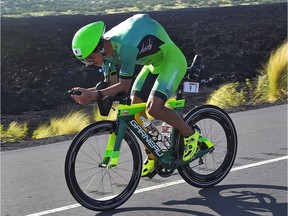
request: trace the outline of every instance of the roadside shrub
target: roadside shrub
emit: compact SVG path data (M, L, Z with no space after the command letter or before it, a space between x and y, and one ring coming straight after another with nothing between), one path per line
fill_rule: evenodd
M286 41L279 46L276 50L271 53L269 59L267 63L260 72L258 79L258 84L255 92L255 96L253 100L256 102L274 102L278 100L283 100L287 99L287 76L288 54L288 42Z
M53 132L53 130L51 126L52 125L46 124L38 126L36 130L33 133L32 138L35 139L47 138L50 137L55 136Z
M4 143L11 142L15 142L20 141L27 136L28 130L27 123L22 123L22 124L15 121L13 122L11 122L7 129L8 130L5 130L3 125L1 125L1 142Z
M251 82L247 79L245 84L231 83L223 85L217 90L213 92L206 102L206 103L218 106L222 108L236 107L241 105L265 102L270 102L272 103L279 100L287 100L287 82L288 50L288 42L286 41L277 48L277 49L271 52L268 62L266 64L260 72L260 74L255 82Z
M88 115L86 113L79 111L75 112L73 112L62 118L57 118L51 119L50 124L56 136L61 135L68 134L72 134L76 133L81 130L90 123L90 119Z
M206 104L209 104L217 106L223 108L233 107L241 105L245 103L246 101L245 97L245 93L243 89L241 90L238 82L234 83L230 83L220 86L220 88L212 93L206 102Z
M50 124L42 125L37 128L33 133L33 134L32 138L37 139L51 137L68 134L74 134L80 131L81 130L90 123L90 119L88 115L85 113L81 111L77 111L75 112L70 112L67 116L59 118L54 118L50 120Z

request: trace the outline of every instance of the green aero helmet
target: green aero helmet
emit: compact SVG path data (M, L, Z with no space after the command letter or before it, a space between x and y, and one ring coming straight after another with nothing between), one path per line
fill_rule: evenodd
M81 61L83 61L94 51L98 44L101 38L105 31L105 25L103 21L97 21L99 22L94 22L84 26L77 31L74 36L72 42L72 49L75 56Z

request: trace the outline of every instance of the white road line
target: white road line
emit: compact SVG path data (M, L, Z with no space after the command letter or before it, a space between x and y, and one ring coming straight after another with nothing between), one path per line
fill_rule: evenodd
M264 161L255 163L242 166L233 168L232 167L231 172L234 171L242 170L245 169L258 166L271 163L283 160L288 159L288 156L283 156L285 157L281 157L277 158Z
M231 172L250 168L267 164L279 161L288 159L288 156L283 156L285 157L281 157L264 161L246 165L238 167L233 168L232 167ZM79 207L82 206L79 204L72 204L74 205L70 205L57 208L40 212L27 215L25 216L42 216L50 214L67 210ZM178 180L172 182L166 183L159 185L157 185L146 188L139 189L134 192L134 194L141 193L167 187L183 183L186 181L182 180Z
M44 211L37 213L26 215L27 216L41 216L50 214L63 211L79 207L82 205L79 204L72 204L74 205L70 205L66 206L53 209Z

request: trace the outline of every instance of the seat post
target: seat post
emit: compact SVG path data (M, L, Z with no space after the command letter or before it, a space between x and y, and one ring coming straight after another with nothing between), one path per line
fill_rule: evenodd
M184 80L186 76L185 76L180 83L177 89L176 101L177 100L183 99L183 86Z

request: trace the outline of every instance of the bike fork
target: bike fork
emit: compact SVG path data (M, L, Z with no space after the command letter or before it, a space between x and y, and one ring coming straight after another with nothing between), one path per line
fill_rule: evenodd
M108 168L106 169L112 168L117 166L120 154L120 149L122 140L124 139L124 135L126 131L127 127L127 125L123 120L122 125L124 126L116 129L119 129L115 131L110 134L102 162L99 165L99 167Z
M104 157L102 161L99 165L99 167L107 167L108 164L112 155L115 141L116 136L115 132L112 132L109 137L106 148L104 155Z

